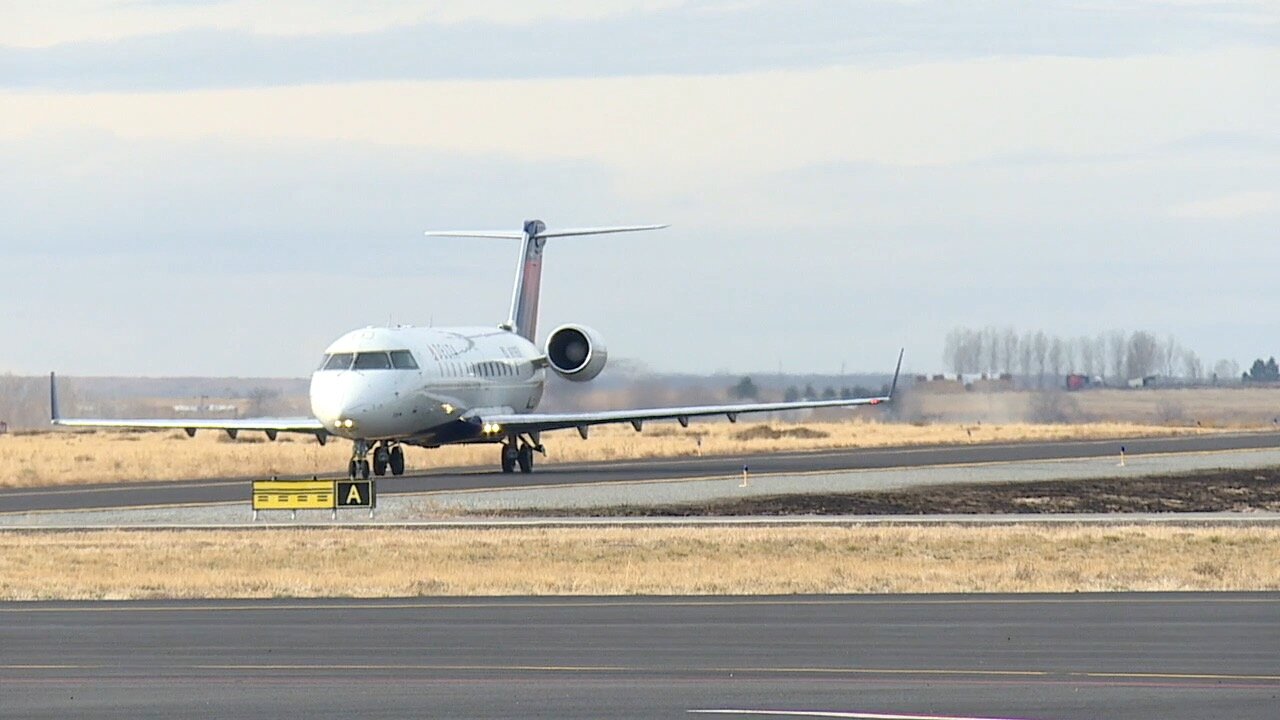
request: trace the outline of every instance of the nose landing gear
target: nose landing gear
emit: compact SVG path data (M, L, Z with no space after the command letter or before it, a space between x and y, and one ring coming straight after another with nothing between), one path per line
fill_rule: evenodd
M355 440L353 444L353 454L348 466L348 474L351 479L356 479L367 480L370 476L370 464L367 458L370 450L368 442L363 440Z

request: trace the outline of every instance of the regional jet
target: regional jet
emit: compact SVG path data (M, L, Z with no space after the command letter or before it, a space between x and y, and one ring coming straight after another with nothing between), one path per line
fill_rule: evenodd
M686 428L691 417L722 416L735 422L739 414L883 404L891 401L901 366L901 351L890 388L883 396L848 399L669 407L589 412L537 413L549 370L573 382L588 382L599 375L607 363L606 344L597 330L576 323L554 328L541 347L535 344L543 253L548 238L657 230L667 225L656 225L550 230L539 220L530 220L518 231L428 231L427 236L516 239L523 243L507 322L495 327L368 327L351 331L331 343L310 380L310 417L211 419L115 419L61 418L55 376L50 377L51 420L56 426L149 429L182 429L191 437L199 430L222 430L234 439L239 432L259 431L274 441L281 432L311 434L322 444L332 437L350 440L353 448L347 474L353 478L405 473L404 444L432 448L447 444L490 443L500 445L501 471L532 473L535 452L545 454L542 433L573 428L585 439L592 425L628 423L639 433L644 422L675 419Z

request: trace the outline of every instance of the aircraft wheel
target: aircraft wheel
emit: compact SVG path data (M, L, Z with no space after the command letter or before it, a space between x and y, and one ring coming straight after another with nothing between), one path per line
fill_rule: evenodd
M403 450L398 444L390 449L389 466L392 474L396 476L404 475L405 469L405 460Z
M533 472L533 467L534 459L533 455L534 451L532 446L528 445L524 445L519 448L517 458L521 472L527 474Z
M513 443L502 443L501 463L502 473L510 473L514 472L518 457L518 451Z
M374 452L373 465L373 474L380 477L385 475L390 461L389 454L385 447L380 447Z
M364 480L368 480L370 476L370 463L366 460L358 461L359 479Z
M349 460L348 471L348 477L351 479L355 479L357 476L358 467L356 459Z

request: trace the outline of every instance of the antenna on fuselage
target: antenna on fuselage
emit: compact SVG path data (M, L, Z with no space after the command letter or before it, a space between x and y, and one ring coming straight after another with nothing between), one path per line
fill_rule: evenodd
M425 235L435 237L463 237L519 239L523 241L520 259L514 284L508 320L501 327L525 338L531 342L535 341L541 278L542 254L546 238L620 233L653 230L667 228L667 224L631 226L576 228L549 231L541 220L527 220L521 232L503 231L427 231Z

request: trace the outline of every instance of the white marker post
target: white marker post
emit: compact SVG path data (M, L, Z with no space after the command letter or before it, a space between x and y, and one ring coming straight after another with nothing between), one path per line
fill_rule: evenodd
M1120 467L1125 467L1126 463L1125 462L1125 447L1121 445L1120 450L1120 459L1118 465Z
M749 483L748 478L748 474L749 470L748 466L744 464L742 471L742 480L739 486L741 488L747 488Z

